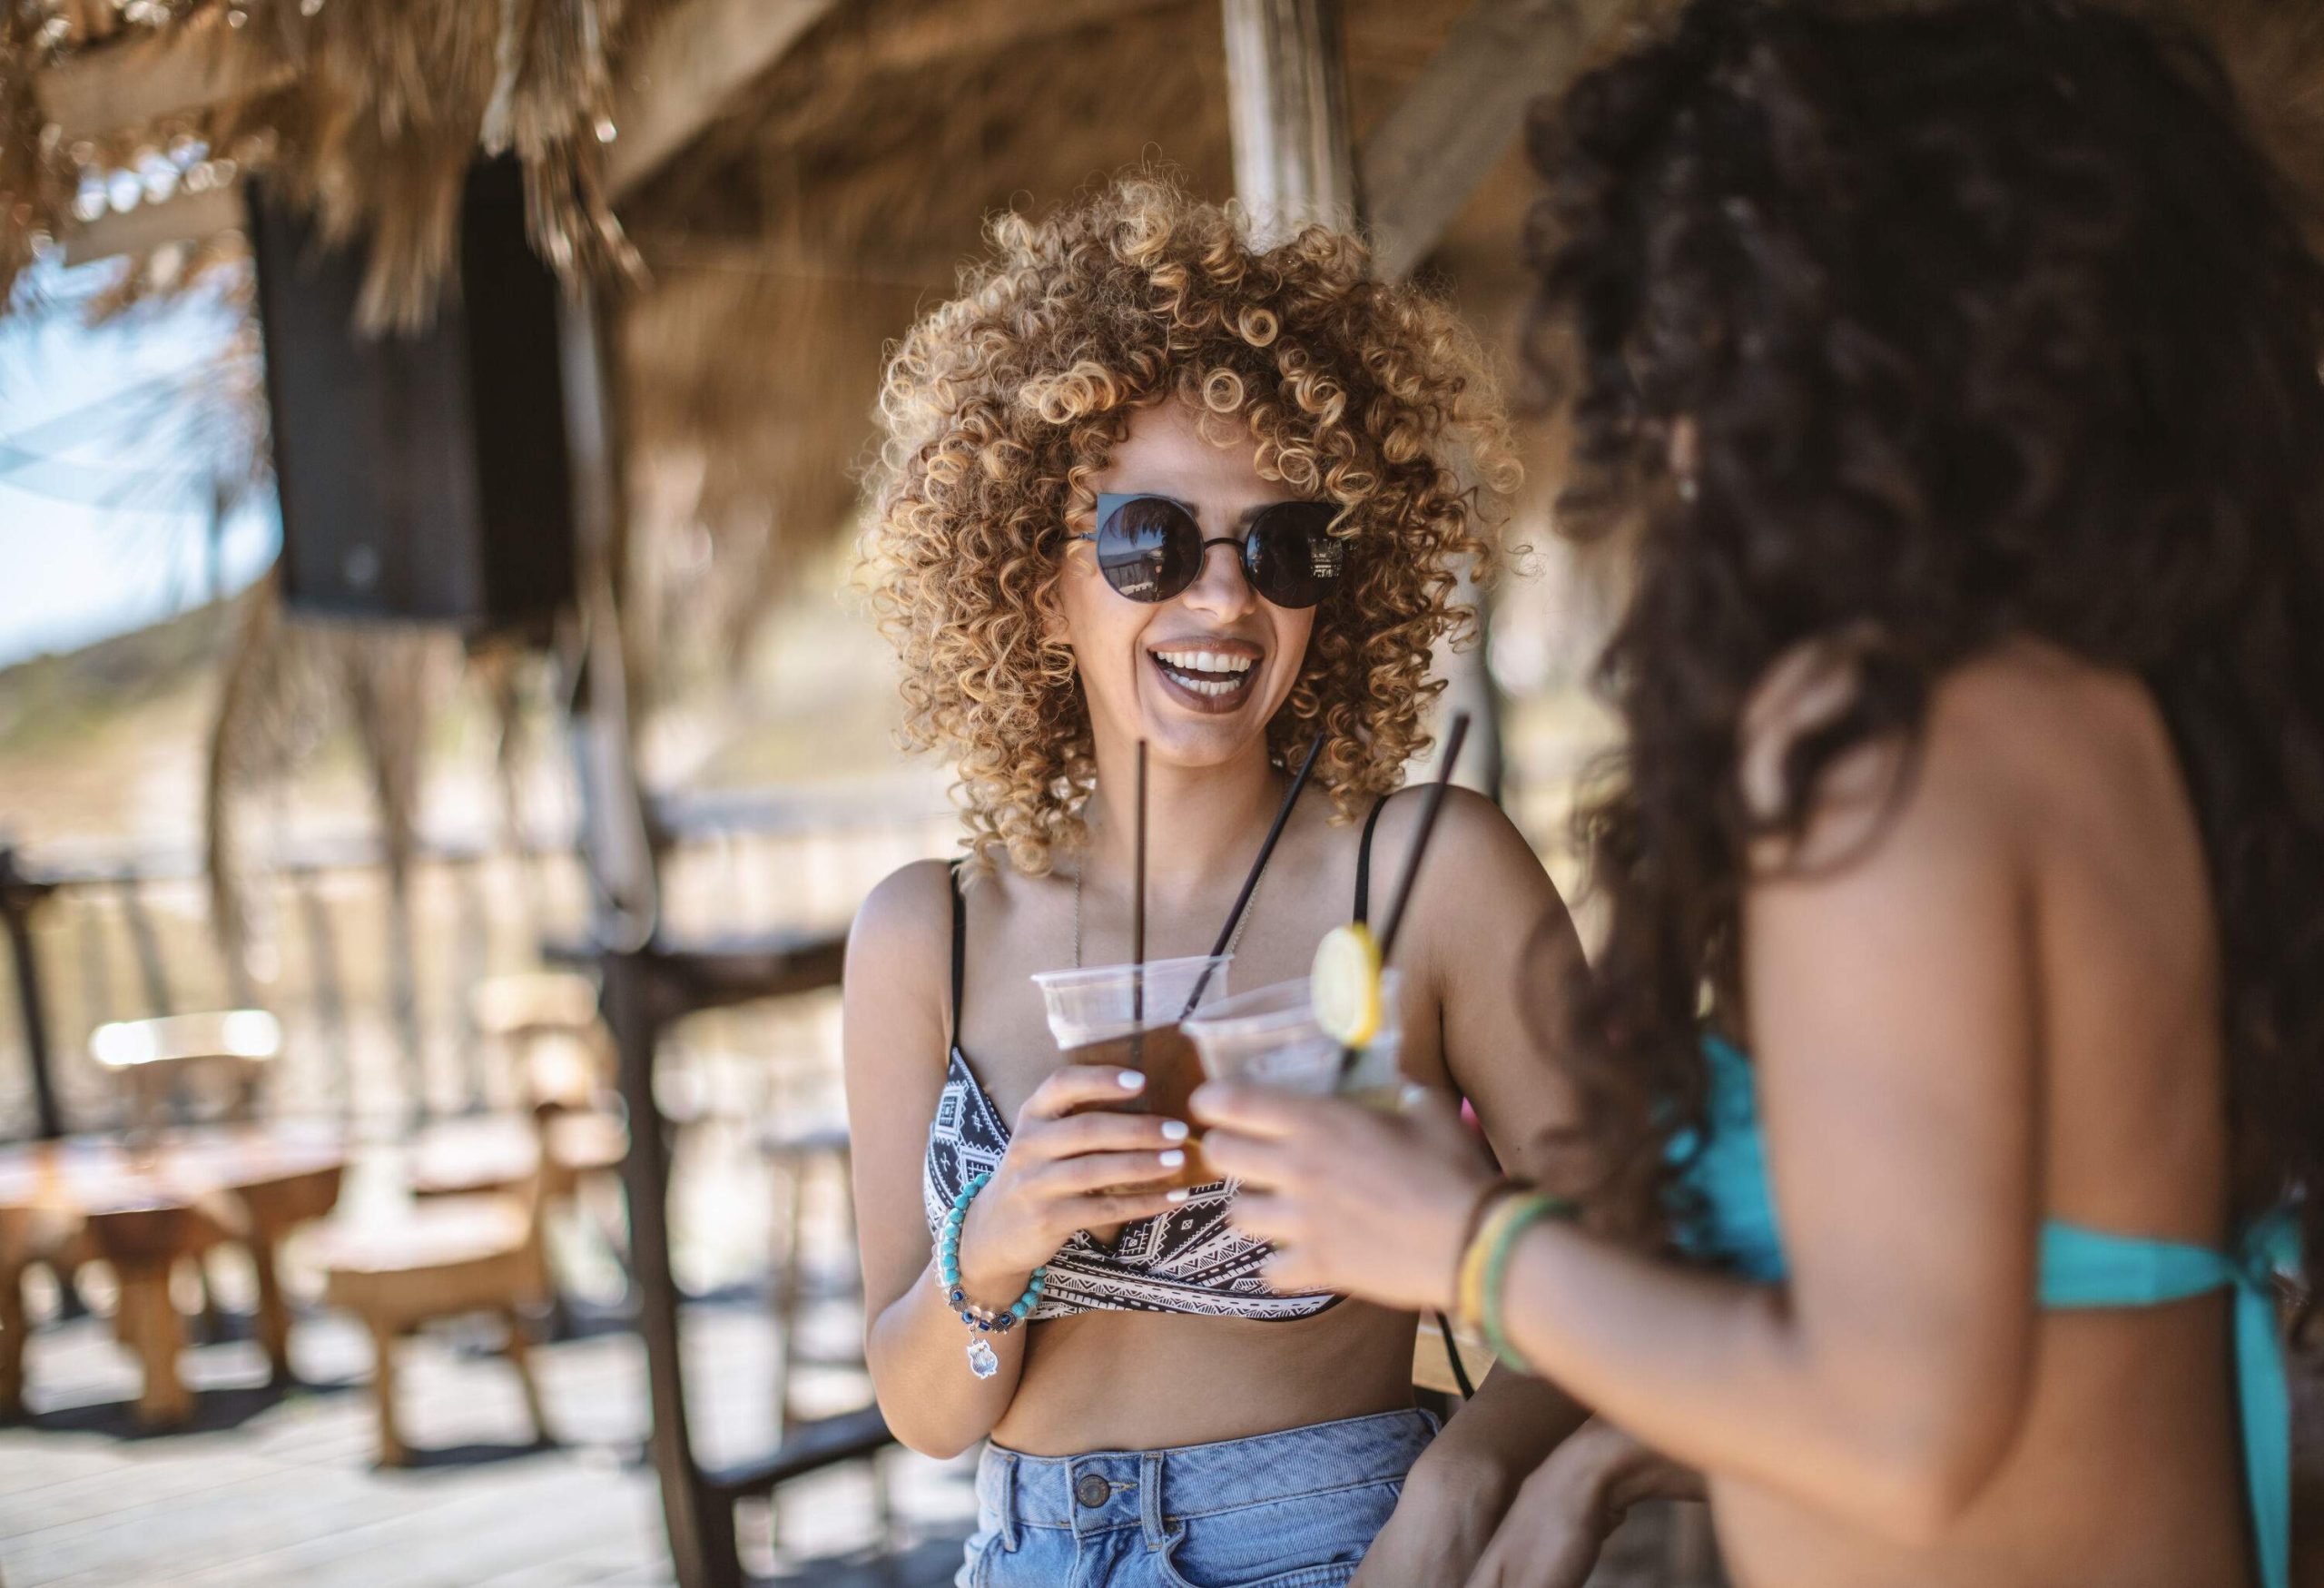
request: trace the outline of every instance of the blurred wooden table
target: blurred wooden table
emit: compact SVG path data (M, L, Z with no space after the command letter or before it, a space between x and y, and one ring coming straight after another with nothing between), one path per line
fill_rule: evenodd
M289 1312L281 1287L277 1258L282 1238L294 1225L327 1214L336 1202L346 1158L336 1132L286 1125L232 1125L172 1129L134 1149L116 1136L77 1137L0 1149L0 1412L19 1413L25 1336L20 1285L27 1264L62 1256L100 1258L113 1266L119 1285L115 1333L138 1356L145 1376L136 1415L148 1426L182 1422L192 1410L192 1396L177 1371L185 1332L169 1288L172 1267L225 1242L244 1244L251 1256L258 1287L257 1331L278 1384L289 1379Z

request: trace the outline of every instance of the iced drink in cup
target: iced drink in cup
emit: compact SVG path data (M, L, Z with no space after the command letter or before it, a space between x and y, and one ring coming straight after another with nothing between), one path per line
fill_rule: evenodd
M1206 1077L1179 1021L1191 1003L1202 1009L1226 997L1229 955L1149 961L1142 966L1125 964L1037 973L1032 978L1042 992L1051 1035L1068 1062L1131 1069L1147 1076L1147 1088L1125 1107L1192 1122L1187 1100ZM1191 1142L1187 1143L1187 1166L1167 1184L1191 1187L1207 1179Z
M1206 1005L1184 1023L1208 1078L1238 1078L1310 1095L1338 1093L1374 1106L1397 1107L1401 1095L1399 996L1401 973L1391 969L1380 973L1381 1020L1343 1075L1343 1045L1317 1024L1310 979L1280 982Z

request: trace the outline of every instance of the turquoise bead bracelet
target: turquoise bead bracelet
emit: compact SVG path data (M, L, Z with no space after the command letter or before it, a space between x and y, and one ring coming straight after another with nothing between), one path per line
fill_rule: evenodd
M963 1323L980 1335L1007 1332L1029 1316L1039 1304L1047 1284L1047 1266L1033 1268L1025 1292L1004 1311L992 1312L970 1300L961 1287L959 1252L961 1229L970 1204L992 1177L985 1171L970 1179L956 1197L943 1219L937 1241L936 1259L940 1282ZM972 1372L980 1378L991 1376L998 1369L998 1359L986 1340L977 1336L969 1343L968 1356Z

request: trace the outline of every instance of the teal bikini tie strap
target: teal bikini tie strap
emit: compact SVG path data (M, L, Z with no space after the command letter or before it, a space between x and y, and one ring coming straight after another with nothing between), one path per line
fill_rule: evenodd
M2299 1255L2299 1222L2291 1208L2278 1208L2250 1226L2232 1256L2201 1246L2100 1231L2052 1220L2042 1227L2039 1298L2043 1308L2150 1307L2230 1288L2245 1473L2260 1588L2290 1588L2290 1399L2278 1322L2277 1274L2295 1271ZM1709 1132L1673 1141L1671 1156L1700 1205L1697 1220L1679 1229L1680 1247L1751 1281L1778 1283L1787 1271L1769 1189L1750 1061L1738 1050L1712 1035L1702 1043L1709 1068Z
M2277 1274L2296 1266L2299 1250L2298 1220L2289 1208L2280 1208L2259 1219L2247 1232L2239 1250L2234 1299L2237 1364L2244 1447L2262 1588L2290 1588L2290 1403L2278 1319Z
M2231 1289L2236 1370L2245 1471L2261 1588L2290 1588L2290 1407L2278 1323L2276 1273L2298 1262L2298 1224L2290 1208L2278 1208L2250 1226L2233 1256L2184 1243L2124 1236L2053 1221L2043 1228L2040 1300L2045 1308L2138 1307L2162 1305L2224 1288Z

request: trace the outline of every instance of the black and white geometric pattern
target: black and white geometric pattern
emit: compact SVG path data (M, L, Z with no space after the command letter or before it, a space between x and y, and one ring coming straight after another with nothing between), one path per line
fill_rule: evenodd
M1030 1318L1050 1319L1088 1310L1143 1311L1265 1320L1295 1319L1316 1315L1341 1299L1331 1294L1281 1295L1267 1288L1258 1274L1272 1248L1238 1232L1226 1218L1235 1193L1234 1182L1219 1181L1194 1188L1185 1204L1167 1213L1128 1225L1111 1248L1078 1230L1048 1264L1047 1290ZM980 1173L996 1169L1009 1145L1009 1129L956 1044L930 1135L923 1172L923 1199L932 1236L963 1186Z

